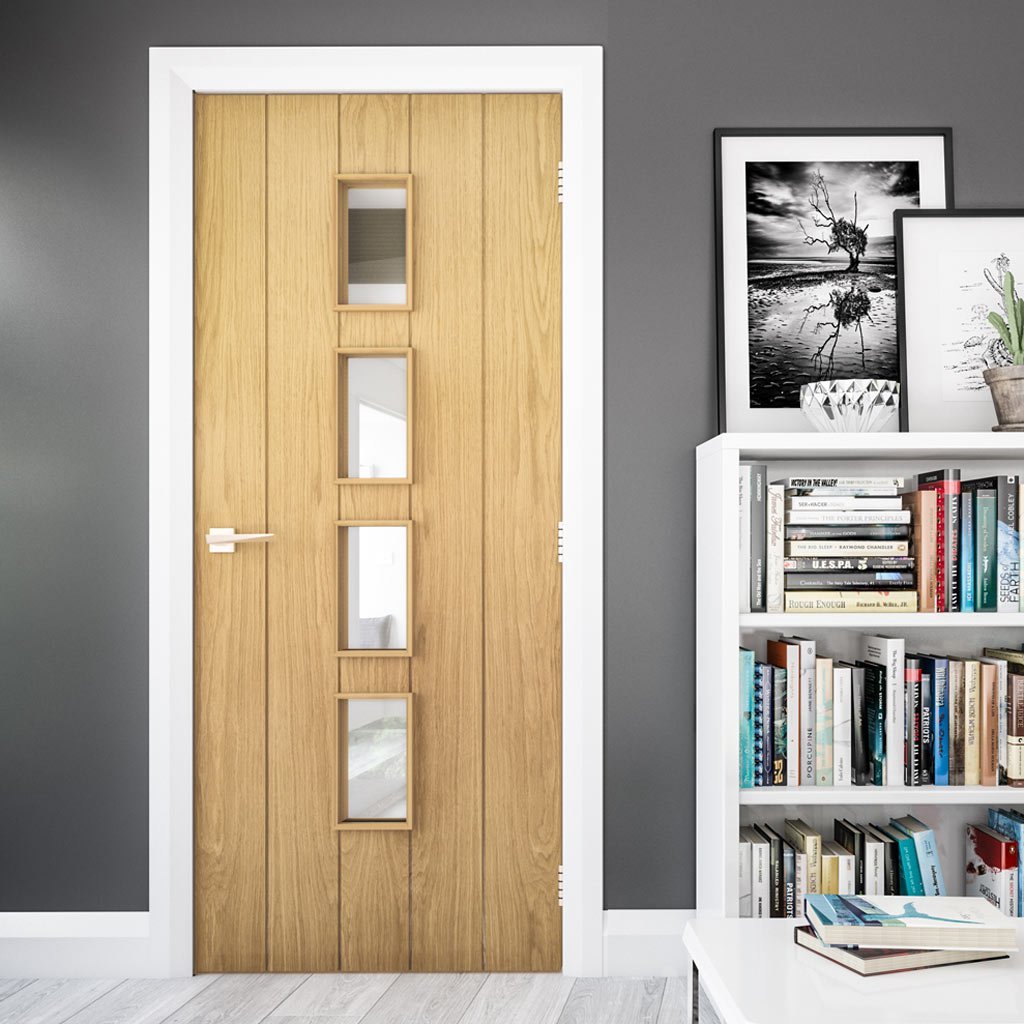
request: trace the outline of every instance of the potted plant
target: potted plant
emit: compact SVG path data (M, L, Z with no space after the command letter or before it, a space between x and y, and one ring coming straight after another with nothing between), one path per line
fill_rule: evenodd
M1002 280L1002 297L1003 315L994 311L988 313L988 320L998 332L1008 355L1012 361L1011 365L999 366L984 370L984 378L989 387L999 424L992 430L1003 431L1024 431L1024 301L1017 294L1013 274L1007 269Z

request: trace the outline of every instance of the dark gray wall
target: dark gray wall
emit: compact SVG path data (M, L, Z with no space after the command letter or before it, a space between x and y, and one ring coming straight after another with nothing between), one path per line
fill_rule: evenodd
M146 906L147 136L147 47L151 45L480 44L594 43L606 46L606 905L611 908L686 907L694 903L693 447L716 430L716 356L713 325L711 131L716 125L952 125L960 205L1024 205L1024 135L1013 126L1022 79L1018 40L1024 35L1024 6L1017 0L776 0L359 0L111 0L5 0L0 7L0 831L0 910L137 909Z

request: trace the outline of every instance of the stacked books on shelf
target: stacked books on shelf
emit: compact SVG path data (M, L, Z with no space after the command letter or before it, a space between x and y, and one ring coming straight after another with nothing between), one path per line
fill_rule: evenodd
M948 468L922 473L913 481L900 476L795 476L770 482L766 465L741 465L739 477L740 561L740 612L1016 612L1022 610L1020 580L1020 530L1021 482L1014 474L961 481L961 470Z
M921 897L911 900L896 896L845 896L820 894L808 897L805 908L806 926L796 928L794 939L797 945L861 975L867 976L1002 958L1017 949L1016 930L984 901L975 897Z
M844 818L834 820L832 840L827 839L801 819L786 819L781 833L767 824L741 827L739 840L739 909L741 917L795 917L803 913L804 897L814 894L859 895L947 895L933 829L909 814L882 824L852 822Z
M750 648L739 648L739 776L742 789L769 786L1024 786L1024 650L985 648L979 657L907 651L905 639L879 635L860 636L861 658L848 662L833 658L813 639L783 636L767 641L760 657Z

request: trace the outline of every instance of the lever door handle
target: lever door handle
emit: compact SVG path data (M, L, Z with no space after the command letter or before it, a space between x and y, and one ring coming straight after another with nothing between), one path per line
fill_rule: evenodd
M234 528L210 528L205 538L211 553L234 553L236 543L265 542L273 537L273 533L262 533L240 534L235 532Z

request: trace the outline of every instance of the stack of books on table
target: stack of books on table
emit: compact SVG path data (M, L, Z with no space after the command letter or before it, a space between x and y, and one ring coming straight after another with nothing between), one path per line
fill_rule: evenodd
M921 897L909 900L901 896L858 896L812 895L807 898L804 911L808 925L796 929L794 938L797 945L862 975L873 975L1002 958L1018 949L1014 924L978 897Z
M739 727L740 785L744 788L767 786L1006 786L1024 788L1024 651L1007 648L984 648L979 656L907 651L904 638L878 635L860 636L860 658L846 662L833 658L822 642L800 637L768 639L761 654L745 647L739 649L740 715Z

